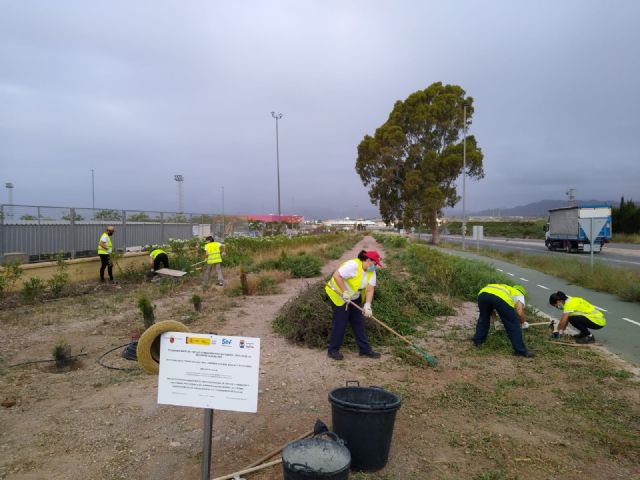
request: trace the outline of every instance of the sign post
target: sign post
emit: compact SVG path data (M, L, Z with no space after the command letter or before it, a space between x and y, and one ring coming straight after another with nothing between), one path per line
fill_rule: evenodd
M160 363L158 381L158 404L164 404L204 408L203 439L203 453L201 473L202 480L210 480L212 473L211 463L212 449L213 415L214 409L255 413L257 409L259 370L260 338L223 336L208 334L198 334L186 332L167 332L161 335L160 348Z

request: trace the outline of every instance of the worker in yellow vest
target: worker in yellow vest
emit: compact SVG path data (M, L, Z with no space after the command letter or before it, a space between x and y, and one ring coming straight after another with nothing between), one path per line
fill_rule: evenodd
M380 255L377 251L367 251L361 250L356 258L343 263L335 272L325 287L326 292L332 302L333 314L332 330L330 336L327 355L334 360L342 360L345 356L339 351L342 344L347 322L351 324L359 351L358 355L376 359L381 357L380 353L373 351L368 341L365 329L363 314L358 308L346 304L350 301L362 307L365 317L372 317L371 305L376 284L376 266L382 267Z
M563 311L562 316L557 326L557 331L553 332L552 337L557 339L565 329L568 323L581 332L574 337L576 343L581 344L595 343L595 336L589 331L603 328L606 324L606 320L602 312L583 298L577 297L568 297L563 291L559 291L550 295L549 302L554 307Z
M110 256L113 250L113 244L111 238L115 231L114 226L108 226L106 230L102 234L99 240L98 247L98 254L101 260L100 277L100 282L104 283L105 281L104 275L105 269L107 269L110 281L112 284L114 280L113 275L113 265Z
M214 237L210 236L206 238L206 243L204 247L207 264L205 268L203 280L203 289L207 289L212 269L215 268L217 276L217 286L224 286L224 280L221 268L222 258L225 248L224 244L215 241Z
M169 268L169 259L167 253L158 246L154 246L151 250L150 255L151 262L151 266L154 272L161 268Z
M478 299L479 316L476 326L476 330L473 340L474 346L480 346L485 342L488 334L491 314L496 311L502 322L513 347L515 355L530 358L535 357L534 353L529 351L523 341L521 325L526 322L524 312L526 289L523 285L490 284L479 290Z

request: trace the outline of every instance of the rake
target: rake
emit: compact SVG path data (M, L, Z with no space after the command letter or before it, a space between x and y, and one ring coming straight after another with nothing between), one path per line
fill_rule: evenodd
M392 333L403 341L411 347L429 363L429 365L435 368L438 363L437 359L402 335L386 324L372 315L371 318L377 323ZM363 313L364 309L355 303L351 301L348 302Z

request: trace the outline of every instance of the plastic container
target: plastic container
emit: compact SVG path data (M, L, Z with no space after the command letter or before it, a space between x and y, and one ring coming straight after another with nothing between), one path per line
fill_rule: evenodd
M345 443L351 454L351 470L372 471L379 470L385 466L388 460L396 414L401 405L401 401L398 396L379 387L360 387L358 382L348 382L347 386L333 390L328 394L332 409L332 422L334 431ZM358 386L350 386L354 383Z
M337 437L334 433L326 432L317 436L292 442L285 447L282 452L282 462L284 474L284 480L348 480L351 458L349 450L344 446L344 442ZM323 434L330 438L322 438Z

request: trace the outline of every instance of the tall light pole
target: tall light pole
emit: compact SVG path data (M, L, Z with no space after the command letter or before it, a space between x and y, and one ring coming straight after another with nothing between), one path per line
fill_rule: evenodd
M174 179L177 183L178 189L178 212L176 212L180 214L183 213L183 189L182 184L183 186L184 179L183 175L174 175Z
M94 179L94 169L91 169L91 173L92 191L92 209L95 209L95 198Z
M467 129L466 118L466 105L464 106L463 121L463 190L462 219L462 247L464 251L466 244L465 240L466 234L466 169L466 133Z
M8 182L4 184L8 191L8 199L9 207L8 218L13 219L13 193L14 185L12 182Z
M276 142L277 164L277 178L278 200L278 216L281 216L281 208L280 185L279 162L279 141L278 122L283 116L283 114L272 111L271 113L272 117L276 120Z
M225 218L224 199L224 186L221 186L222 196L222 236L223 241L225 237Z

